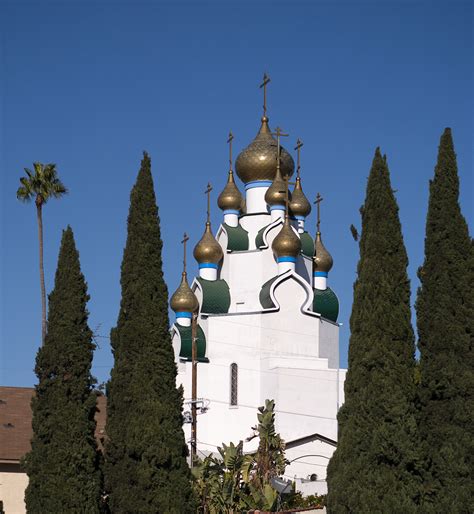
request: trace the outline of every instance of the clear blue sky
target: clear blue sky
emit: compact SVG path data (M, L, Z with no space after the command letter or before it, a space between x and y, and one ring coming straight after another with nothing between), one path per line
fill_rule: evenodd
M46 286L52 288L62 227L72 224L90 294L90 326L105 337L117 320L120 298L119 273L125 239L129 196L144 148L151 154L164 243L164 270L170 293L177 286L181 264L180 238L186 229L193 245L201 235L205 214L204 187L210 180L218 193L227 179L227 131L234 131L236 153L250 142L258 129L262 100L258 85L265 70L273 79L267 92L271 127L282 126L291 136L285 146L292 148L298 136L305 144L302 153L303 186L308 195L323 194L322 225L324 241L336 261L329 279L341 302L341 365L347 365L348 326L359 249L348 230L351 222L360 228L359 208L364 199L366 180L375 148L379 144L388 157L410 261L413 297L418 284L415 273L423 258L423 242L429 180L433 173L440 133L451 125L458 156L463 211L472 227L473 209L472 152L472 4L468 2L233 2L182 2L4 1L0 5L1 33L1 293L1 385L32 386L34 361L40 338L40 308L37 231L34 206L18 203L15 194L23 168L37 161L54 162L71 193L61 201L51 201L44 210ZM106 380L113 361L107 338L100 338L93 371L100 381ZM222 215L215 205L212 218L216 229ZM314 231L314 212L308 225Z

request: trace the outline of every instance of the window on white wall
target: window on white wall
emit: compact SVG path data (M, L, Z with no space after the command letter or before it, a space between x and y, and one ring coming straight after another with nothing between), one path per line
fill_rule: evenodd
M238 406L238 366L235 362L230 365L230 406Z

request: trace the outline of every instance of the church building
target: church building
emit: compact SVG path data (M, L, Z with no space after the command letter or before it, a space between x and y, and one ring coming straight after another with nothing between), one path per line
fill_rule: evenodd
M315 233L305 222L311 211L311 204L303 192L300 161L301 141L296 144L297 159L296 176L294 159L280 143L281 129L271 131L266 111L266 86L269 80L265 75L262 86L264 90L264 110L260 128L255 138L237 157L234 164L232 156L232 133L229 138L230 153L227 183L216 201L224 217L216 232L212 230L210 219L210 186L208 186L208 212L203 235L193 250L198 266L198 274L189 286L186 267L186 249L181 283L171 299L171 306L177 316L171 329L178 370L178 383L183 385L188 422L196 409L196 452L200 457L216 451L222 443L246 441L256 424L257 410L268 399L275 400L276 428L286 443L286 455L289 462L284 477L296 481L297 489L306 494L326 494L326 469L337 440L337 412L343 401L345 370L339 368L339 326L337 322L339 307L337 295L331 288L328 276L334 261L323 244L320 226L320 195L317 196L317 223ZM195 323L196 392L193 398L192 348L192 319ZM244 451L255 451L259 439L254 438L244 444ZM187 440L194 440L189 422L184 427ZM235 173L243 184L244 197L236 184Z

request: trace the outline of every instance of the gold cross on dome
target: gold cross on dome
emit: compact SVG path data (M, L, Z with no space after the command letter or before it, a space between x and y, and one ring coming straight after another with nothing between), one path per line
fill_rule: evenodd
M207 222L210 222L210 194L213 188L209 181L206 191L203 193L207 194Z
M263 114L264 117L266 117L266 112L267 108L266 103L266 87L267 85L270 81L270 79L266 73L264 73L263 80L262 84L260 84L259 88L263 88L264 92Z
M318 191L316 198L316 199L313 203L317 205L317 232L320 232L320 204L323 200L323 198Z
M185 232L183 236L183 240L181 242L183 245L183 272L186 272L186 248L187 242L189 239L189 237L186 232Z
M280 137L285 137L290 135L286 133L283 133L281 128L277 127L274 131L276 132L271 134L277 136L277 167L279 170L280 166L281 149L280 142Z
M299 179L300 175L300 150L303 145L303 142L298 138L296 145L297 146L293 149L297 151L297 176Z
M229 159L230 171L232 171L232 142L234 138L234 137L231 130L229 133L229 134L227 142L229 145Z

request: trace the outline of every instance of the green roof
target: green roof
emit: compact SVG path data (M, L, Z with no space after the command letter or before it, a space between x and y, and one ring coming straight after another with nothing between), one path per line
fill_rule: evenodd
M272 300L270 296L270 289L273 283L278 277L279 276L276 276L267 281L262 287L259 295L259 299L261 304L263 308L267 309L276 307Z
M175 326L178 330L180 334L181 340L181 345L179 357L188 361L192 360L192 330L191 326L188 327L182 326L177 323L176 322ZM205 335L201 327L198 324L197 329L197 360L200 362L209 362L209 359L205 357L206 351L206 342Z
M255 239L256 248L259 248L263 246L264 244L263 238L263 234L265 230L269 225L267 225L265 226L259 230Z
M227 251L244 251L249 249L249 240L248 233L240 224L236 227L232 227L224 223L223 222L223 226L228 236Z
M227 313L229 309L231 301L229 287L226 281L222 279L213 281L207 280L200 277L196 277L202 287L203 297L201 308L201 313L212 314L216 314Z
M311 236L306 231L302 233L301 232L300 236L302 248L301 253L302 251L302 254L308 257L313 257L314 253L314 242Z
M322 317L334 322L336 323L339 312L339 304L338 299L335 293L328 287L328 288L324 290L314 289L313 307L313 311L321 314Z

